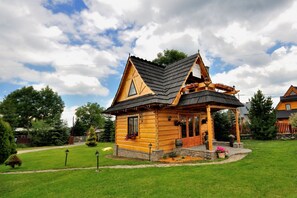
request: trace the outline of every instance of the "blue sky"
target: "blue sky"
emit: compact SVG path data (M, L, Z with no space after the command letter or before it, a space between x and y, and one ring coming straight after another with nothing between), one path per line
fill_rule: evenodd
M90 102L98 102L101 106L108 107L113 99L129 54L135 55L148 60L154 59L158 53L166 49L177 49L190 55L195 53L199 50L206 65L209 65L213 82L234 85L240 90L239 97L242 102L246 102L260 88L266 96L272 96L276 106L279 99L292 84L296 86L297 58L297 2L293 0L276 1L278 0L232 1L225 2L197 0L170 1L120 0L34 0L30 1L14 0L4 0L0 5L0 100L13 91L24 86L33 86L38 89L49 86L60 94L66 105L63 116L64 120L71 120L77 107Z

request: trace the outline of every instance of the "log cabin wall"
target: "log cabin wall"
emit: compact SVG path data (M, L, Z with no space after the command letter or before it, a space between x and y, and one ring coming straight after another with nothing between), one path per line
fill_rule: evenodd
M183 110L171 110L167 109L169 110L158 110L156 113L157 122L158 134L158 142L157 146L158 150L163 150L165 154L166 153L172 152L175 147L175 140L179 138L181 138L181 131L180 126L175 126L174 124L174 120L180 120L179 115L182 114L189 114L189 111ZM200 130L201 142L198 143L202 145L202 140L204 132L207 131L207 123L201 124L201 121L200 124ZM200 120L205 119L207 117L205 112L193 112L193 114L199 114L200 116ZM168 119L170 116L171 120L169 121Z
M159 149L164 151L164 153L167 153L172 151L175 147L175 139L181 138L180 137L180 133L179 126L175 126L174 124L174 120L178 120L178 112L174 110L161 110L157 111L157 115L158 135L158 143ZM169 115L171 119L169 122L168 119Z
M155 111L144 111L146 112L141 112L133 113L122 115L117 115L116 118L116 144L117 144L119 148L124 149L138 151L148 153L149 151L148 146L151 142L152 146L152 150L156 150L156 133L157 135L156 126L156 118ZM138 136L135 140L129 139L127 140L125 139L128 132L128 117L132 117L130 116L138 116L138 123L139 129Z
M278 105L277 110L286 110L286 104L290 104L292 110L293 109L297 109L297 101L291 101L289 102L282 102Z

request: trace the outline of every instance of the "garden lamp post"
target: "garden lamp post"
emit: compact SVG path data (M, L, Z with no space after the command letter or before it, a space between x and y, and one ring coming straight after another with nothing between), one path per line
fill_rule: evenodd
M151 161L151 153L152 143L151 143L148 145L149 149L149 161Z
M99 151L97 149L95 154L97 159L97 168L96 172L99 172Z
M66 156L65 157L65 167L67 164L67 159L69 151L67 148L65 151Z

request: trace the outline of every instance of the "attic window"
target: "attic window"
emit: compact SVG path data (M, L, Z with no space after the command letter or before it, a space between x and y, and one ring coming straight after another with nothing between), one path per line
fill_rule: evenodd
M291 95L297 95L293 90L290 94Z
M137 94L134 82L133 81L132 79L130 86L128 96L132 96Z

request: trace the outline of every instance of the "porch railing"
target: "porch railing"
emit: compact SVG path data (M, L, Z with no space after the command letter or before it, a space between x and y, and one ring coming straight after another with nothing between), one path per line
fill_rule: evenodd
M278 133L297 133L297 128L292 128L292 126L290 124L286 123L276 123L277 129L278 129Z

